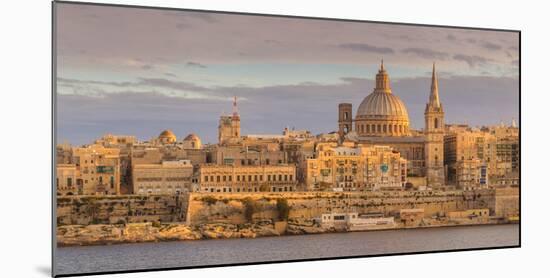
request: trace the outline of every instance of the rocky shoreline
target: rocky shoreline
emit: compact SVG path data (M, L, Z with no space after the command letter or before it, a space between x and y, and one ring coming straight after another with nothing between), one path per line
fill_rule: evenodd
M313 234L318 233L334 232L337 230L331 229L327 229L314 225L313 222L278 222L277 224L270 221L265 222L240 224L214 223L191 226L186 225L182 223L165 223L161 224L148 222L144 223L114 224L80 225L66 225L58 227L56 233L57 244L59 247L70 246L105 245L128 243L173 241L242 238L250 238L287 235Z
M267 221L255 223L236 224L220 223L213 223L191 226L181 223L156 223L152 222L140 223L118 224L76 225L69 225L59 226L56 233L57 247L73 246L106 245L129 243L175 241L241 238L252 238L274 236L312 234L342 232L349 232L345 229L325 228L311 221L303 221L291 220L287 222L275 222ZM384 230L397 229L424 228L454 226L497 224L493 223L471 223L438 224L432 223L426 226L410 227L395 226Z

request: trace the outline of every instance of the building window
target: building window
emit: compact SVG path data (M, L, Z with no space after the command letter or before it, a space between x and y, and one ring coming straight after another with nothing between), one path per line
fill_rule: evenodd
M437 129L439 128L439 122L438 118L435 118L434 121L434 128Z
M220 182L221 178L220 180L220 176L216 176L216 181L219 182Z
M229 183L230 182L232 182L232 176L228 176Z
M204 176L204 181L207 182L208 182L208 176Z

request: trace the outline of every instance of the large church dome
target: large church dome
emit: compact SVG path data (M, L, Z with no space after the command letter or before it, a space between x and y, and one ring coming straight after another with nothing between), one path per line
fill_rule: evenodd
M392 93L389 82L389 77L382 62L379 72L376 76L376 86L373 92L364 98L357 111L355 119L355 129L360 136L406 136L410 134L409 129L409 119L407 110L405 105L398 96Z
M390 93L378 92L373 92L364 98L357 111L357 116L367 118L385 117L398 118L408 120L408 115L407 110L404 104L399 97L395 95Z

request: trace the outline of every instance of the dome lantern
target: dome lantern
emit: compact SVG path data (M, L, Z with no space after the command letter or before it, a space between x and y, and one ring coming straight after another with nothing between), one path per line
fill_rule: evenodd
M405 105L398 96L392 93L389 81L389 76L382 61L378 72L376 76L376 85L372 93L365 97L358 108L355 120L355 129L360 136L406 136L410 134L409 129L409 119L407 110Z

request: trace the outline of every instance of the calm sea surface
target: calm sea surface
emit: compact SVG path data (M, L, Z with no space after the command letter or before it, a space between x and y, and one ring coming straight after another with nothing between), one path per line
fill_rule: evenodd
M288 260L345 256L368 255L470 248L506 246L519 244L519 225L492 225L488 226L453 227L344 233L259 238L255 239L234 239L126 244L106 246L69 247L57 248L56 259L57 274L81 273L174 267Z

